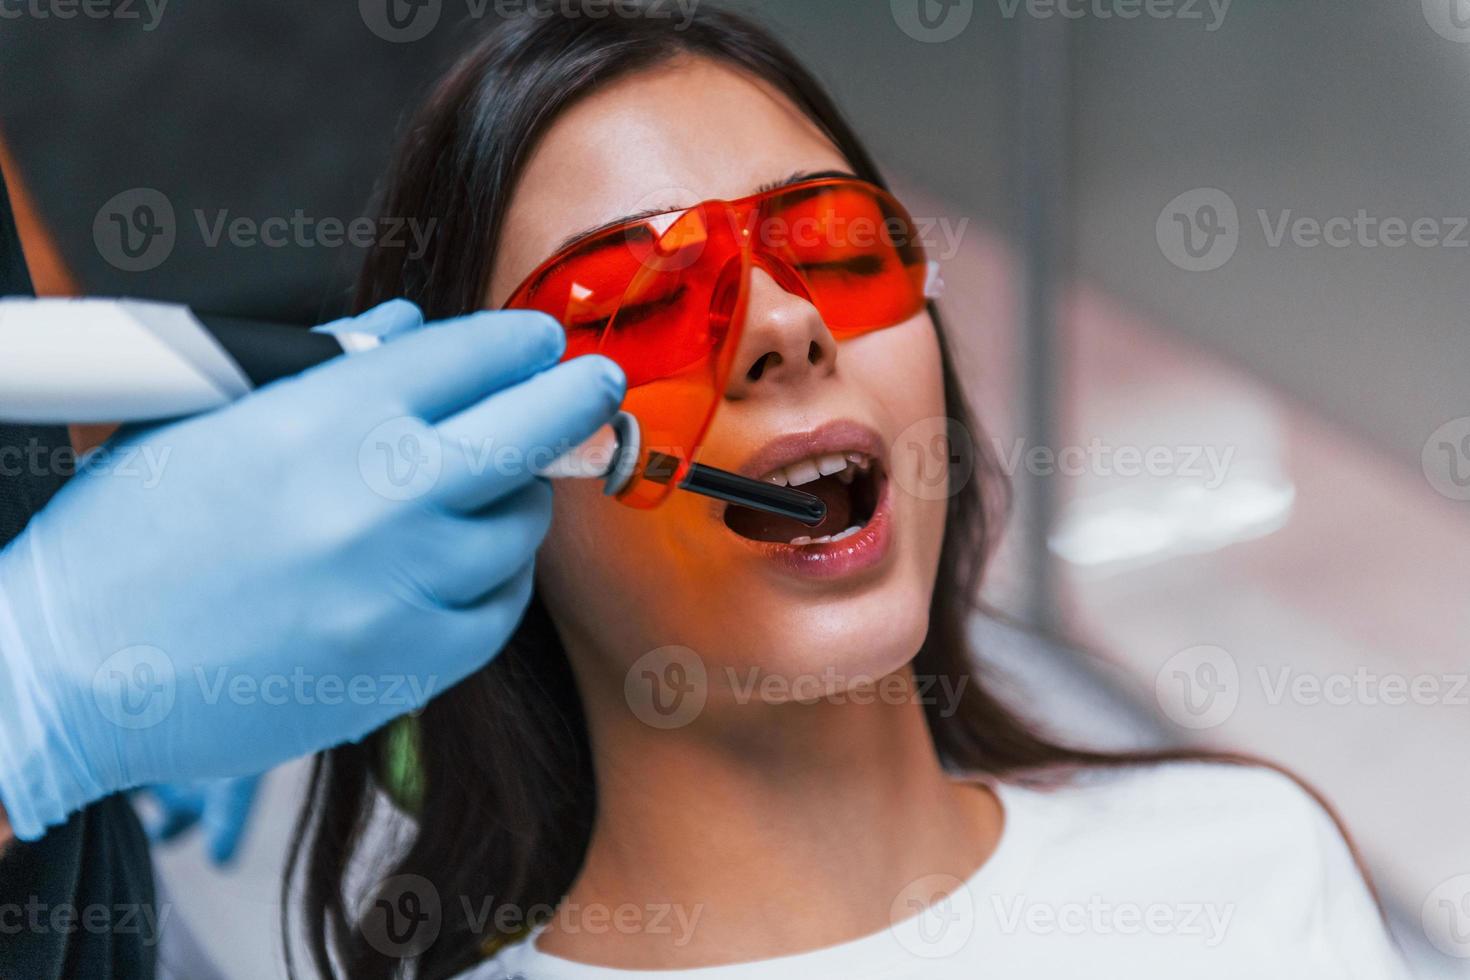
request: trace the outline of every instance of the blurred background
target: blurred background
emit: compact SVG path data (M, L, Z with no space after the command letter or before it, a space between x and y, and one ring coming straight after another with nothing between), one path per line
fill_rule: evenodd
M804 0L735 2L773 24L836 91L918 219L927 222L950 289L943 303L990 443L1015 481L1019 502L986 598L1027 629L977 620L981 647L1028 709L1074 739L1111 745L1185 742L1242 749L1281 761L1332 799L1363 853L1420 977L1470 977L1470 358L1470 6L1465 0ZM241 245L215 233L236 217L316 228L372 214L371 197L405 114L498 6L476 0L135 3L85 5L30 0L0 7L0 125L7 169L40 221L27 244L42 292L161 297L212 311L315 324L342 312L360 251L315 232ZM158 854L168 898L227 977L283 977L278 923L281 858L303 782L299 764L271 775L238 864L218 872L189 841ZM140 253L118 236L143 205L168 229Z

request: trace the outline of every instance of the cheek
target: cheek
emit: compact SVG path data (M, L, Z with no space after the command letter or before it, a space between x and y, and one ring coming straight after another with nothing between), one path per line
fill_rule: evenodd
M927 313L896 326L845 342L839 357L843 369L855 387L868 394L884 411L887 422L900 426L900 431L925 421L944 418L946 408L944 394L942 362L936 329ZM895 438L898 432L884 433Z
M932 584L945 524L949 497L957 488L949 486L950 454L942 361L936 330L927 313L902 325L848 341L841 354L841 365L856 387L869 394L874 403L884 438L889 447L887 466L894 510L905 529L904 540L925 583Z
M555 486L553 524L537 558L537 589L581 673L598 682L612 683L619 691L627 668L648 651L667 645L704 646L709 641L703 631L723 606L720 589L710 587L711 569L698 557L703 550L691 542L701 523L708 523L707 502L690 494L676 494L654 512L626 506L605 497L596 481L558 481Z
M595 481L561 481L555 484L553 523L537 557L537 585L539 593L569 650L600 649L618 641L619 634L629 627L629 618L639 616L640 606L629 599L640 584L633 580L641 567L634 556L648 557L648 540L640 535L633 519L646 516L607 501Z

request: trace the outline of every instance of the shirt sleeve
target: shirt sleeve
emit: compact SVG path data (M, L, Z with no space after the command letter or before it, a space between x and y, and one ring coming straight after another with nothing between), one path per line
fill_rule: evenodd
M1334 965L1338 976L1356 980L1408 980L1410 975L1397 944L1389 932L1383 912L1337 823L1315 800L1309 800L1313 814L1313 826L1320 866L1320 885L1311 938L1315 953L1325 962Z

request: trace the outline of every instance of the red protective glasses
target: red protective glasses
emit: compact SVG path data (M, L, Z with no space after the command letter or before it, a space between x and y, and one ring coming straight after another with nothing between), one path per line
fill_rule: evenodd
M539 310L557 319L567 331L567 358L598 352L617 362L628 378L624 409L638 418L644 434L637 474L618 498L632 506L651 507L662 502L693 461L721 400L744 325L751 275L760 268L785 290L812 303L837 340L900 324L918 314L937 287L936 267L928 262L912 218L895 198L882 188L853 178L810 180L734 201L707 201L690 208L641 218L578 240L537 268L512 295L505 308ZM648 479L650 458L666 471L671 458L677 470Z

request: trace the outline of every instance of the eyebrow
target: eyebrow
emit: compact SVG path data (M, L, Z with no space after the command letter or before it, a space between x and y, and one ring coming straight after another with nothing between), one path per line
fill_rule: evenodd
M567 237L550 254L559 254L579 242L632 222L693 207L693 203L683 208L653 208L621 216ZM786 187L810 181L828 179L861 179L855 173L839 170L799 171L781 180L763 184L757 189L756 194L764 194Z

